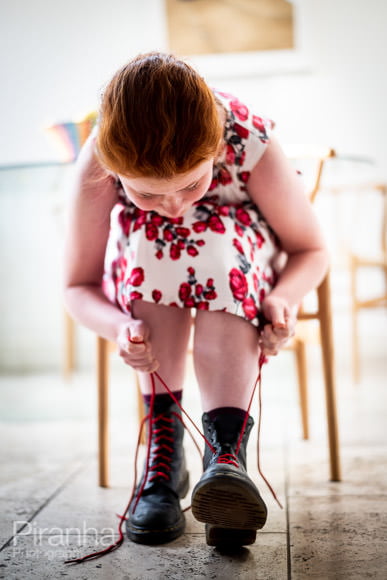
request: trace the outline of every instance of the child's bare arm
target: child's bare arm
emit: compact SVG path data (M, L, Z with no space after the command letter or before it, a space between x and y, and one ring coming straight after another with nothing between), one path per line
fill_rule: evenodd
M117 200L117 194L114 180L100 165L95 155L93 139L89 139L83 149L77 162L76 173L74 182L66 237L65 252L64 298L67 309L74 319L98 334L118 344L120 354L126 363L141 371L149 372L158 368L152 354L148 340L148 330L142 322L123 312L106 298L102 291L102 282L105 252L110 228L110 213ZM128 338L136 339L143 344L130 343Z
M302 182L293 167L287 159L275 139L272 139L264 155L252 172L248 182L249 193L279 238L282 248L287 254L287 261L276 286L264 301L262 307L265 315L272 323L264 332L261 338L263 347L267 354L275 354L294 332L295 320L295 310L305 295L320 283L328 267L328 254L321 230L311 205L305 194Z

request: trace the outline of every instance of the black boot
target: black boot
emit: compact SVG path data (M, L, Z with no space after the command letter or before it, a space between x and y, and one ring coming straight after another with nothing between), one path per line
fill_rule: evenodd
M182 447L184 428L177 415L181 415L181 411L172 400L159 404L156 398L152 420L152 433L149 469L146 483L136 506L137 499L145 474L145 470L127 514L126 528L129 539L135 542L145 544L159 544L171 541L183 534L185 526L185 517L181 510L179 499L186 496L189 486L189 475L186 469L183 447ZM150 430L148 422L148 437Z
M208 545L219 546L238 546L252 544L256 538L256 530L264 526L267 516L267 510L257 488L247 474L246 469L246 447L249 435L254 422L249 416L238 453L236 455L236 449L243 424L243 418L231 410L219 414L213 422L207 413L204 413L202 419L205 436L214 448L215 453L206 445L204 457L204 472L200 480L193 490L192 499L192 511L195 518L200 521L206 523L206 537Z

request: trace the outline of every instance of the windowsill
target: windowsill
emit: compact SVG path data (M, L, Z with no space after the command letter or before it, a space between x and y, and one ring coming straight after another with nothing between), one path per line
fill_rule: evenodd
M249 78L260 77L268 77L298 74L310 74L312 71L310 62L300 50L294 49L287 50L277 50L257 52L223 53L191 56L186 59L194 65L204 77L212 79Z

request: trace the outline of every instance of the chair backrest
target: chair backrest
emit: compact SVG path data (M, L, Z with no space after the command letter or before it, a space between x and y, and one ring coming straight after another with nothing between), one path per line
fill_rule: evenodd
M311 179L307 187L307 196L313 203L321 187L322 178L323 174L323 170L327 160L335 157L336 153L334 149L328 146L312 144L295 144L293 145L288 145L284 147L285 153L289 159L296 163L294 164L307 162L309 165L313 165L313 169L311 172Z

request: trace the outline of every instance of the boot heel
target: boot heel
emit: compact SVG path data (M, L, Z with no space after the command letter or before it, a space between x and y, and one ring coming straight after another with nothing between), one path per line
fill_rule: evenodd
M256 530L252 529L244 529L224 528L216 526L207 523L205 527L207 545L211 546L226 547L235 547L254 544L256 537Z

